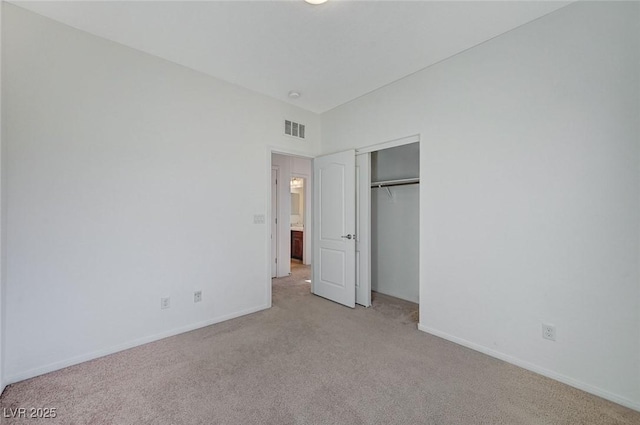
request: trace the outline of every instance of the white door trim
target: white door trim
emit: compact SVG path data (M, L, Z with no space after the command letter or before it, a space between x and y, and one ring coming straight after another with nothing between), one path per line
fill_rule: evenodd
M400 146L413 143L420 142L420 134L415 134L417 135L413 135L376 144L357 149L356 151L356 155L364 154L373 152L394 147Z
M356 230L356 303L365 307L371 307L371 245L370 241L371 227L371 193L370 184L371 180L370 169L370 154L356 155L356 215L357 219Z

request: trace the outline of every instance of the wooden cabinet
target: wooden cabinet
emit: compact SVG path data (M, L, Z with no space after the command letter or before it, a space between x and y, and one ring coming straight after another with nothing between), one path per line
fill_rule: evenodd
M299 231L291 230L291 258L297 259L303 261L303 232Z

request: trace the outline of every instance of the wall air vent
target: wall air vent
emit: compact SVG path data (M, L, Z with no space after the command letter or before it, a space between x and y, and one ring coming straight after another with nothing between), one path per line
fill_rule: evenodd
M303 139L305 139L305 125L294 122L293 121L285 120L285 134L291 136Z

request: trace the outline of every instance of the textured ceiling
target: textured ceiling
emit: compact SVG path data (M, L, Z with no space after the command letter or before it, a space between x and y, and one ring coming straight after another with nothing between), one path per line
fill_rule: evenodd
M292 1L205 1L193 2L133 1L11 2L17 5L84 31L163 58L227 81L316 112L326 111L558 9L569 3L556 1L510 1L494 2L472 1L332 1L320 6L312 6L300 0ZM303 96L294 100L287 97L289 90L299 91Z

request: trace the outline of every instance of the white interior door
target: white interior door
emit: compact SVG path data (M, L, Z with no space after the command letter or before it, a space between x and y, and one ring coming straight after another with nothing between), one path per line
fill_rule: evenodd
M356 223L355 150L314 158L314 189L313 288L313 293L349 307L355 307L355 287L356 269L355 262L356 240L355 229Z
M277 277L277 246L278 248L277 239L278 231L277 227L278 207L277 172L277 168L272 168L271 173L271 267L271 278Z

